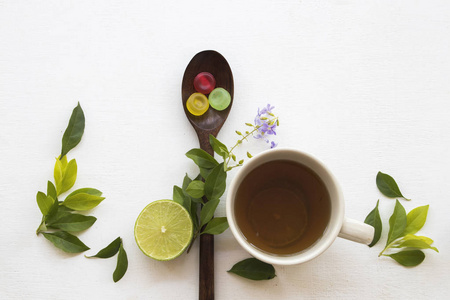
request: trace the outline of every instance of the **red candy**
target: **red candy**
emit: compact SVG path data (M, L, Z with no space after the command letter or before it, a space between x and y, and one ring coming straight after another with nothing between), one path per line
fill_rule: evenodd
M195 77L194 82L194 88L200 93L204 94L208 94L213 90L214 90L216 83L215 79L213 75L207 72L201 72Z

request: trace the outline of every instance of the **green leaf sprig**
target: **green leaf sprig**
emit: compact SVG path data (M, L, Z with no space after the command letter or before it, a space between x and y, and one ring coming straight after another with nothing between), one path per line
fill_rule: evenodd
M219 162L212 155L201 149L195 148L190 150L185 154L199 167L199 173L197 177L191 180L186 173L181 187L176 185L173 188L173 201L183 205L189 213L194 223L194 232L192 240L187 250L189 252L197 237L203 234L210 234L217 235L223 233L229 226L226 217L214 217L215 212L226 189L227 172L235 168L243 165L244 159L238 160L233 152L234 150L252 135L269 142L267 135L275 135L275 129L279 124L279 119L272 112L273 107L269 105L259 111L255 120L255 124L245 123L252 130L247 130L244 134L237 130L236 133L239 137L235 145L229 148L215 137L212 135L209 136L209 141L213 150L223 161ZM269 279L270 275L265 275L269 266L273 269L273 267L262 262L257 263L252 259L241 262L235 265L230 272L244 274L245 272L239 269L246 268L250 268L251 272L262 274ZM273 142L271 142L271 149L277 145ZM252 158L251 154L247 151L247 158Z
M404 208L397 198L395 205L394 210L389 220L389 230L385 247L378 256L386 256L393 259L403 266L416 266L423 262L425 258L424 249L430 249L439 252L437 248L432 245L434 241L428 237L415 235L424 225L426 221L429 205L416 207L407 214ZM377 176L377 185L382 193L390 197L403 197L393 178L386 174L379 172ZM382 230L382 224L379 211L379 199L376 206L366 217L365 222L375 228L374 238L369 247L373 246L379 241Z
M58 248L69 253L76 253L83 252L89 249L81 240L71 233L83 231L87 229L95 223L97 219L92 216L88 216L75 212L89 210L95 207L103 201L102 192L96 189L90 188L79 189L74 191L66 197L64 201L59 201L60 195L68 191L74 186L77 176L77 164L75 159L68 161L67 157L67 153L79 143L84 132L85 124L85 119L83 111L79 103L73 111L68 125L64 133L62 140L62 149L61 154L56 160L54 168L54 183L48 180L47 187L47 193L39 191L36 196L36 200L39 208L42 214L42 220L36 232L39 236L41 232L45 238L51 242Z
M118 237L107 246L99 251L98 253L92 256L84 256L87 258L100 258L104 259L112 257L118 253L117 260L117 264L115 269L113 273L113 281L116 282L120 280L125 274L128 268L128 260L126 252L124 248L122 238Z

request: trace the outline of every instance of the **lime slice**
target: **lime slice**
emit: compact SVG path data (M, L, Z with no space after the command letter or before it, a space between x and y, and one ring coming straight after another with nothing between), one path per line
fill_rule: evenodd
M211 106L212 107L217 110L221 111L225 109L230 105L231 101L231 97L228 91L223 88L215 88L209 95L208 99Z
M179 204L171 200L159 200L153 202L146 206L140 214L136 221L135 228L135 237L137 244L143 253L156 260L164 261L173 259L182 254L191 242L193 235L193 225L192 220L187 210Z

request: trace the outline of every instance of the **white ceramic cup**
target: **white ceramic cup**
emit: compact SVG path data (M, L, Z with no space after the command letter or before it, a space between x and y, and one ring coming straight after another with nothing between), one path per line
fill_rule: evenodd
M251 159L241 168L233 179L228 189L226 203L226 213L230 229L240 245L254 257L260 260L271 264L280 265L290 265L299 264L310 260L322 254L334 241L338 236L346 239L365 244L370 244L374 235L374 228L362 222L346 218L344 215L344 198L340 187L336 179L327 167L320 161L311 155L298 150L278 148L263 152L255 156ZM239 187L244 178L254 169L260 165L275 160L288 160L302 164L310 168L322 179L330 195L331 203L331 214L329 222L322 236L318 241L308 248L298 253L286 255L272 254L261 250L249 243L239 228L236 222L234 208L236 194Z

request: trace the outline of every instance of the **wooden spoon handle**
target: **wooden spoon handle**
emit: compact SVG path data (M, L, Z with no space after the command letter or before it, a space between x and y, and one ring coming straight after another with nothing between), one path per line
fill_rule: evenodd
M214 235L206 234L200 235L199 266L199 300L214 300ZM214 152L209 142L209 135L210 133L216 136L218 132L197 132L200 144L200 148L204 150L212 156L214 156ZM204 202L208 201L207 197L203 197Z

